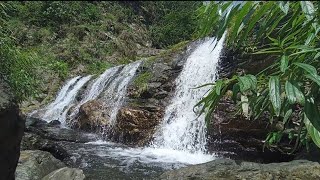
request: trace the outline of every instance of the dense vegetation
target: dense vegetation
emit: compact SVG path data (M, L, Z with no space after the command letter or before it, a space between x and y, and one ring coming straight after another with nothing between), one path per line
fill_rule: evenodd
M97 74L112 66L132 62L149 54L138 53L140 49L165 48L184 40L190 40L196 24L195 16L195 9L201 4L197 2L109 2L92 2L80 1L68 2L53 1L31 2L0 2L0 22L1 28L0 41L1 45L0 50L1 66L0 73L12 86L21 101L33 95L37 100L42 101L59 87L59 83L70 76L77 74Z
M320 27L319 23L320 13L319 3L310 1L292 2L280 2L272 1L270 2L245 2L241 3L237 2L212 2L205 6L201 7L199 10L201 16L200 29L203 35L213 35L220 39L226 32L226 40L229 48L237 50L246 54L250 54L254 56L263 54L267 58L272 58L272 64L262 71L256 74L252 74L234 75L232 78L222 79L214 83L210 92L198 105L204 105L201 112L206 112L208 120L219 101L228 90L233 91L233 99L240 105L246 103L249 105L249 112L247 112L251 120L258 119L263 116L269 119L270 123L279 124L281 128L277 131L270 133L266 140L266 146L278 148L278 150L288 153L291 153L306 144L307 149L311 138L315 144L320 147L320 130L319 97L320 76L318 73L320 66L319 60L320 54L320 46L319 35ZM280 142L287 142L287 145L280 146ZM251 52L246 50L251 48ZM263 113L267 111L267 116Z

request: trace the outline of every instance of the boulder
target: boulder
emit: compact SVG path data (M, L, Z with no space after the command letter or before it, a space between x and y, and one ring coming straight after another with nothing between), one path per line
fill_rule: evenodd
M93 130L97 128L107 126L109 123L109 118L108 113L104 113L106 112L101 109L105 109L103 103L98 100L92 100L85 103L80 107L77 119L77 127L84 130Z
M120 109L117 115L117 121L113 130L113 139L126 144L132 145L136 145L141 146L146 144L152 137L155 131L155 127L158 125L162 118L164 112L162 108L156 107L149 107L149 106L144 109L136 107L135 109L126 107Z
M62 161L70 156L64 148L63 148L57 143L53 141L46 139L43 138L39 135L33 133L27 132L26 131L22 139L21 146L21 150L40 150L49 152L56 158Z
M85 177L82 170L81 169L73 168L64 167L64 168L59 169L54 171L42 178L42 180L83 180Z
M28 150L24 151L21 151L21 153L16 171L16 180L37 180L41 179L53 171L60 168L65 167L65 164L55 158L48 152L37 150Z
M160 176L160 179L198 179L209 180L213 179L218 180L237 180L239 179L244 180L248 179L263 180L281 180L304 179L313 180L320 179L320 164L316 162L312 162L304 160L297 160L289 162L262 164L249 162L245 162L237 163L233 160L227 159L219 159L203 164L190 166L176 170L166 172Z
M20 152L20 145L21 139L23 135L24 130L25 122L23 117L19 115L19 109L17 103L13 94L8 85L0 77L0 123L1 121L0 130L0 179L12 180L14 179L14 175L18 161Z

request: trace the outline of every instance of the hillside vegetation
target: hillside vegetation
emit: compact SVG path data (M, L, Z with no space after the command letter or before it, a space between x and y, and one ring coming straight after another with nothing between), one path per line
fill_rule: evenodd
M125 64L142 58L158 54L160 49L165 49L179 42L191 39L196 26L195 11L201 3L197 2L124 2L85 2L56 2L0 2L0 18L1 24L0 41L1 75L12 86L20 100L33 97L39 102L44 103L52 98L61 83L70 76L88 74L98 74L110 67L121 64Z

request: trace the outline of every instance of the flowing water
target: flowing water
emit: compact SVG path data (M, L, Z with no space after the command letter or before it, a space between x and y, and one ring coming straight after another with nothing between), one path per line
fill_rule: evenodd
M200 45L195 50L188 58L179 76L176 80L176 91L171 104L166 109L164 119L160 129L156 134L153 144L154 148L162 148L185 151L192 153L206 153L206 129L204 115L199 116L193 112L193 108L196 103L200 101L202 97L206 94L210 87L206 87L195 89L197 87L207 83L213 83L216 79L216 75L219 58L223 45L223 38L218 42L214 38L210 38ZM213 48L216 43L218 43L215 48Z
M219 58L223 45L224 36L218 43L214 38L209 38L203 41L191 54L187 59L182 71L176 80L176 89L170 105L166 109L163 121L159 126L158 130L154 135L154 140L149 147L141 148L132 148L119 144L98 140L83 144L83 143L60 142L73 156L73 166L82 168L87 175L88 173L88 179L139 179L155 177L168 169L173 169L185 166L189 164L198 164L212 160L217 156L206 153L206 129L203 115L199 116L193 112L193 107L207 92L209 88L207 87L196 89L194 88L207 83L213 83L216 79L216 75ZM70 117L74 117L78 112L81 105L90 100L99 98L107 105L111 106L110 116L112 121L115 121L117 112L124 102L127 86L134 76L137 69L141 63L140 61L124 66L119 66L107 70L97 78L89 83L82 98L75 107ZM80 87L80 77L75 77L66 83L66 84L59 93L55 101L50 105L51 109L45 114L54 114L54 111L63 112L57 106L70 107L71 100L61 97L69 97L71 92L76 93Z
M50 104L45 108L46 110L44 114L41 118L49 122L53 120L58 120L62 123L61 124L65 125L65 121L67 112L74 102L77 94L79 90L83 87L83 85L89 81L91 77L91 75L83 77L82 78L78 76L78 77L73 78L67 82L65 86L60 90L54 102Z

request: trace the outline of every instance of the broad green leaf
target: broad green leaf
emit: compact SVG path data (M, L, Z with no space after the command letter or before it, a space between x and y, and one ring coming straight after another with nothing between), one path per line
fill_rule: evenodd
M304 115L304 123L307 129L308 133L312 139L315 144L320 148L320 135L319 131L315 128L307 117L308 116Z
M255 90L253 89L257 89L256 88L257 81L255 76L251 75L244 75L246 76L242 76L238 77L238 79L241 93L242 92L244 92L250 89Z
M286 124L292 113L293 112L292 109L288 109L290 110L287 110L284 116L283 120L283 124Z
M310 1L300 1L301 6L302 10L304 13L307 19L310 20L314 17L315 10L312 2Z
M215 87L217 95L220 95L222 86L223 85L223 81L219 80L217 81L216 82Z
M281 115L280 114L281 107L280 84L279 76L271 76L269 80L269 97L273 107L274 111L276 115L277 116Z
M318 108L316 104L315 103L313 98L309 98L307 99L306 99L304 108L304 112L306 116L308 119L317 130L320 131L320 116Z
M232 93L233 91L232 98L235 103L237 99L237 95L240 90L240 88L238 84L234 84L233 87Z
M320 76L318 75L308 74L304 76L308 77L307 78L313 81L318 84L319 87L320 85Z
M288 100L290 104L298 103L302 105L306 102L305 101L304 95L301 91L300 88L297 83L293 81L294 82L290 81L286 81L285 86L285 90Z
M281 58L280 67L281 72L285 72L288 67L288 57L285 55L284 54Z
M294 63L295 65L303 69L310 74L315 75L317 75L317 71L315 67L311 65L304 63Z

